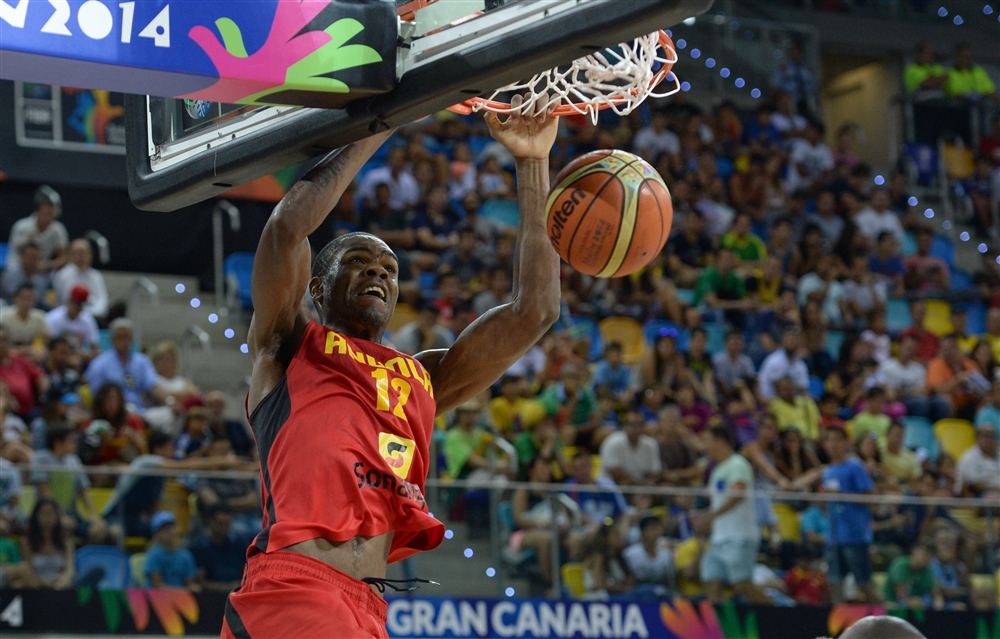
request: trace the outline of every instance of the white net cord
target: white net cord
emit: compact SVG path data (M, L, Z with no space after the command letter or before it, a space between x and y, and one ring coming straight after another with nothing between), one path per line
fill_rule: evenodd
M649 97L659 98L671 95L680 90L679 82L672 73L667 75L673 82L669 89L661 93L654 92L655 65L672 65L678 61L674 48L661 44L660 33L656 32L636 39L633 43L623 43L615 47L579 58L566 67L549 70L536 75L528 81L513 83L500 88L484 101L476 100L472 107L473 111L487 110L502 114L519 113L541 114L551 107L568 106L581 115L589 115L596 125L601 108L609 108L618 115L627 115ZM509 105L496 100L504 93L514 93Z

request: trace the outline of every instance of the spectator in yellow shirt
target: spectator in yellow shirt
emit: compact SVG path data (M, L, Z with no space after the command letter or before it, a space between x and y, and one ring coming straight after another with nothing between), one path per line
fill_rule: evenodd
M917 45L915 61L905 66L903 78L905 88L907 92L914 92L920 90L935 90L942 89L948 81L949 75L945 67L934 62L935 55L932 45L928 42L922 42Z
M983 337L983 341L985 341L990 345L995 360L1000 361L1000 309L996 308L991 308L987 315L987 332Z
M791 377L785 377L778 380L774 386L777 396L768 404L768 411L774 416L780 430L784 431L787 427L794 426L798 428L803 438L813 442L818 440L820 432L820 416L818 406L815 401L801 392Z
M731 230L721 237L721 246L732 251L739 261L741 267L749 267L754 268L763 266L763 262L767 257L767 251L765 243L757 236L751 232L752 220L748 213L742 212L736 215Z
M983 68L973 63L971 49L968 44L960 44L956 47L954 67L949 71L948 81L945 86L945 91L949 97L996 96L996 86Z
M513 423L527 403L528 386L526 378L516 375L505 375L500 381L500 395L489 402L489 413L494 426L509 439L511 439Z
M888 474L897 478L904 484L916 480L922 475L923 471L914 453L903 446L904 434L904 428L899 422L892 422L886 434L886 441L881 451L882 464Z

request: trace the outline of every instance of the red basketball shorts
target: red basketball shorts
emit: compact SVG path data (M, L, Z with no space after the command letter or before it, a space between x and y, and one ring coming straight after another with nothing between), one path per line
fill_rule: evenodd
M364 582L355 579L318 560L297 553L280 551L256 556L249 559L242 586L228 596L221 635L221 639L389 639L386 629L387 603Z

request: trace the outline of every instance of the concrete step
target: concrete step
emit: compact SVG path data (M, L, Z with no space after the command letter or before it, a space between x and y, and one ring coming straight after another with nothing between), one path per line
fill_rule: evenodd
M248 328L248 320L242 314L230 312L226 309L216 309L202 305L194 309L188 304L165 304L151 305L145 302L132 304L128 315L139 327L142 342L148 347L153 347L157 341L170 340L180 343L191 326L198 326L209 335L213 347L220 349L239 349L246 340ZM226 331L232 329L232 337L226 336Z
M198 295L198 281L197 277L129 272L109 271L102 271L108 291L111 302L128 301L132 287L139 278L145 278L151 282L157 287L160 300L164 302L182 298L185 302ZM182 292L177 292L178 283L182 286Z

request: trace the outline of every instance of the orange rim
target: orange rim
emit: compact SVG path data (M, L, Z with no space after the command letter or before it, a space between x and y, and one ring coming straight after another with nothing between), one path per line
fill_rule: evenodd
M397 13L400 18L405 21L411 21L415 19L415 12L422 9L428 5L439 0L412 0L412 1L398 8Z
M464 115L469 115L477 110L506 110L512 108L509 102L494 101L476 97L464 101L448 108L450 111ZM594 109L603 110L613 105L625 103L625 98L610 99L607 103L596 106L589 104L585 106L580 110L571 105L561 105L556 107L552 115L559 117L576 115L593 111ZM650 85L651 89L659 85L671 71L674 63L669 62L664 64L651 80ZM675 50L672 40L662 29L659 33L659 44L664 49ZM426 0L416 0L416 2L426 2Z

